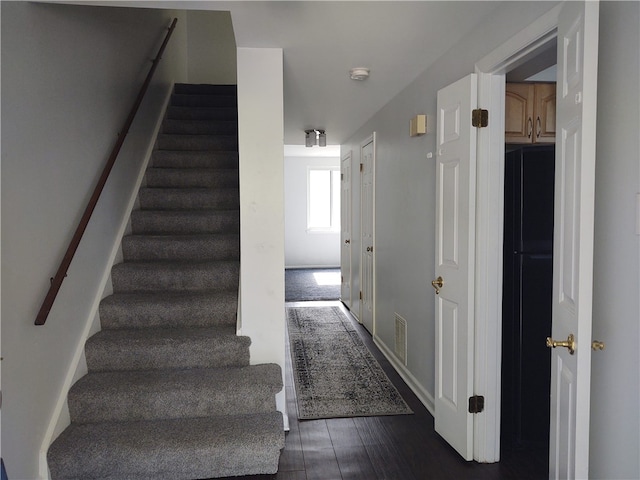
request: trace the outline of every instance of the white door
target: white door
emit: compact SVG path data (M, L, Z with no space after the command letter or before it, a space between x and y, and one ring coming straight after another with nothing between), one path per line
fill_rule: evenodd
M552 353L550 441L550 478L588 478L591 347L592 288L593 278L593 240L597 73L598 31L598 2L565 2L558 21L558 53L556 175L554 241L553 315L552 340L569 342L571 335L576 343L573 354L568 347L554 348Z
M341 259L341 301L351 310L352 299L351 294L351 270L352 266L351 259L351 167L352 157L350 151L341 161Z
M474 267L476 129L471 124L471 112L477 103L477 76L472 74L439 91L437 98L436 219L436 252L434 290L435 297L436 337L435 356L436 360L434 408L435 412L435 430L467 460L473 460L473 414L468 412L468 401L473 392L474 325L473 314L474 285L473 281ZM442 279L442 286L438 288L438 279Z
M374 334L374 170L375 134L361 144L361 172L360 176L361 182L361 263L360 321L370 333Z

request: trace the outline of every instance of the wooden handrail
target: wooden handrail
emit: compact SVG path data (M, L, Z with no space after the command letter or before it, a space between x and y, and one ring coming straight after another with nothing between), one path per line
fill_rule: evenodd
M51 285L35 320L35 325L44 325L65 277L86 228L124 141L150 83L156 69L177 22L177 18L174 18L148 74L142 86L113 148L77 228L73 236L55 276L51 280Z

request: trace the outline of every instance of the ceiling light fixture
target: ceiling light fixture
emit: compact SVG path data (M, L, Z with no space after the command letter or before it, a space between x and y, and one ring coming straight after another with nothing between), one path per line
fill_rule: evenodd
M370 70L368 68L360 67L356 67L351 69L349 73L352 80L362 81L368 78Z
M326 134L324 130L316 129L305 130L305 147L312 147L316 145L322 147L326 147Z

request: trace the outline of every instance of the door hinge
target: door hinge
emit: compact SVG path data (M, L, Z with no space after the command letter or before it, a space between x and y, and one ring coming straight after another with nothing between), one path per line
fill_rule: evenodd
M359 294L359 299L362 300L363 298L362 291L360 291Z
M468 409L469 413L481 413L484 409L484 396L482 396L474 395L469 398L469 405Z
M344 179L344 175L342 172L340 176L341 181L345 180Z
M488 110L484 109L473 109L472 112L472 126L480 128L488 126Z
M364 167L363 163L360 163L360 167L359 168L360 172L363 172L363 167Z

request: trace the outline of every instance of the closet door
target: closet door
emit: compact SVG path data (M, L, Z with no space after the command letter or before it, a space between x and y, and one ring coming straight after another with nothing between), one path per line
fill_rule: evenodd
M595 162L597 84L598 26L599 5L597 1L572 2L563 2L558 25L558 64L557 107L558 139L556 146L553 283L553 316L552 336L547 343L557 347L552 350L550 421L550 478L589 478L589 449L591 348L593 269Z

